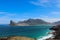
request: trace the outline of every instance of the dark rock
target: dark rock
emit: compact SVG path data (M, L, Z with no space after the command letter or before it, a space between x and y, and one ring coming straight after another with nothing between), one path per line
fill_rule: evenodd
M53 27L49 29L55 31L55 34L52 35L54 35L54 39L60 39L60 25L55 25L57 26L53 26Z
M8 25L13 26L15 26L17 24L11 20L10 19L10 24Z

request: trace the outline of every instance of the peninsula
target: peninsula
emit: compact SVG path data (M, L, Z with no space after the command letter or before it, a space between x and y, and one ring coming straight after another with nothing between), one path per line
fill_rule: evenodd
M16 23L14 21L10 20L10 24L8 25L13 26L34 26L44 24L49 24L49 23L41 19L27 19L29 20L20 21Z

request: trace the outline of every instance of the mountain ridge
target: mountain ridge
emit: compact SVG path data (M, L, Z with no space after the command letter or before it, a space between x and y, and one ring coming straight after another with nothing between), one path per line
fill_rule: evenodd
M10 20L10 25L13 26L31 26L32 24L32 26L36 25L45 24L49 24L49 23L41 19L27 19L29 20L20 21L17 23L13 22L15 21Z

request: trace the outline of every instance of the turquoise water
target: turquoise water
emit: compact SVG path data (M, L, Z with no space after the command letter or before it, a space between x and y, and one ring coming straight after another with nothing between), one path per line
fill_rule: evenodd
M13 36L22 36L34 38L37 38L47 35L47 32L51 31L48 29L52 26L12 26L14 27L5 25L0 25L0 37L4 37Z

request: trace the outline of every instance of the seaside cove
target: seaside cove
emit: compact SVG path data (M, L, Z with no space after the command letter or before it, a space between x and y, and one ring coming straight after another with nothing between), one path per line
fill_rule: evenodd
M40 26L14 26L4 25L0 25L0 38L8 37L6 38L10 37L14 37L13 38L16 36L20 37L18 36L23 37L31 38L36 40L37 39L38 40L40 37L40 39L45 36L48 36L48 32L50 32L49 28L53 27L51 26L42 25Z

